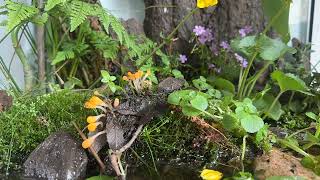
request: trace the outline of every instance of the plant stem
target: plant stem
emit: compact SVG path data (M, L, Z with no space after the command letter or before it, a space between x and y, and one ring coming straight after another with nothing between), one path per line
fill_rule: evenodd
M41 91L43 89L45 92L46 74L46 68L45 49L45 41L44 43L45 38L45 34L44 25L37 25L36 28L36 38L37 44L36 42L37 48L38 67L38 78ZM38 8L42 8L43 6L43 2L42 0L38 0Z
M20 45L20 43L18 37L19 31L19 27L18 27L11 33L11 37L13 45L13 46L17 55L18 56L23 67L24 74L25 88L26 91L30 91L32 89L33 83L33 71L23 50Z
M245 70L243 75L241 79L240 90L239 88L238 96L241 101L243 97L243 92L244 88L247 78L248 75L251 67L253 63L253 62L257 56L258 55L258 51L256 51L251 58L248 66Z
M248 136L249 135L245 135L243 138L242 150L241 159L242 172L244 172L244 166L243 162L245 157L246 145L246 139Z
M255 87L257 81L263 74L267 69L268 68L270 64L271 64L273 63L269 62L264 65L264 66L252 80L250 88L248 92L246 92L247 87L249 86L250 82L248 83L245 89L244 94L245 92L247 96L250 96L254 87Z
M162 43L151 52L151 54L146 57L141 61L140 65L138 65L139 68L150 58L159 50L167 43L167 40L171 40L175 34L186 21L194 14L198 11L198 8L194 8L193 10L189 12L190 13L186 15L180 22L176 27L167 37Z
M286 146L291 149L302 155L306 157L309 157L313 159L314 161L314 156L311 155L306 152L299 147L295 145L294 144L287 141L288 140L281 139L277 139L277 143L278 142L283 145Z
M263 117L263 119L265 119L273 108L278 100L279 100L280 97L284 92L281 91L274 100L269 108Z

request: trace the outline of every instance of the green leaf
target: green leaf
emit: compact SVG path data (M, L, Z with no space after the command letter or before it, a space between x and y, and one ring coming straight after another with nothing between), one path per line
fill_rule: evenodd
M95 176L91 177L86 179L87 180L114 180L115 178L108 176Z
M67 51L59 51L56 56L51 63L51 65L55 65L68 59L72 59L75 58L75 54L74 52L70 50L65 50Z
M276 18L274 22L272 27L280 34L284 42L288 42L290 40L289 23L289 17L290 5L290 1L288 0L262 0L262 5L264 12L267 16L269 19L269 24L274 17ZM279 13L282 8L282 13L279 14ZM277 17L275 16L280 15Z
M284 43L280 40L276 39L272 39L268 37L265 35L261 35L258 40L259 54L259 55L263 60L270 61L274 61L278 59L282 56L287 52L295 53L296 52L295 49L291 48Z
M263 119L256 115L247 114L243 114L240 118L240 121L243 128L249 133L254 133L258 132L262 127L263 129L264 124Z
M108 71L104 70L101 70L101 74L103 79L108 82L110 81L111 77Z
M236 116L232 114L225 114L223 117L222 121L221 122L224 128L228 131L232 132L234 130L238 129L240 125L240 123Z
M73 1L71 2L70 27L70 32L72 32L87 19L88 16L94 13L96 9L91 5L91 4L80 1Z
M290 91L288 90L294 91L298 91L307 94L311 94L307 92L308 90L308 89L305 83L299 78L292 74L286 73L288 74L286 74L281 71L277 70L272 73L271 76L274 81L277 81L278 85L280 86L281 92Z
M66 0L48 0L45 6L45 11L48 11L54 8L56 5L61 4L66 2Z
M197 95L195 98L190 101L191 104L193 108L194 108L201 111L205 111L208 107L208 102L206 98L200 95Z
M184 75L181 73L182 72L176 69L173 69L172 71L172 75L173 74L175 78L180 78L184 79Z
M264 127L259 130L256 134L255 139L255 143L260 144L263 140L264 139L268 136L268 130L269 126L268 125L264 125Z
M188 106L182 106L182 113L186 116L192 116L190 117L195 116L199 116L202 112L192 107Z
M312 112L306 112L306 114L305 112L306 116L312 119L317 121L318 120L318 116Z
M179 91L176 91L172 93L168 96L168 103L174 105L179 105L181 100L184 98L185 99L190 99L196 96L196 92L192 90L183 90Z
M234 51L241 52L245 54L246 56L250 56L253 51L255 46L256 46L256 36L245 36L247 37L235 39L231 41L231 46Z
M214 87L218 89L219 90L226 91L232 93L234 96L235 92L235 87L232 82L231 82L228 80L221 78L217 78L215 79L208 79L208 83L209 82L214 85Z
M281 105L279 101L277 100L275 104L272 109L268 112L268 111L270 107L276 98L269 94L265 94L263 95L259 94L258 98L256 98L254 102L253 101L255 108L256 106L258 110L263 112L268 114L267 115L267 116L274 120L279 120L281 116L284 112L281 108Z
M311 158L307 156L303 158L302 157L301 164L305 167L310 169L314 169L315 167L315 163L312 158Z
M269 177L265 180L307 180L303 177L295 176L271 176L273 177Z
M9 32L18 25L23 22L31 18L39 13L39 11L36 7L32 6L29 6L25 4L17 2L14 2L10 0L6 0L6 5L8 12L7 31Z

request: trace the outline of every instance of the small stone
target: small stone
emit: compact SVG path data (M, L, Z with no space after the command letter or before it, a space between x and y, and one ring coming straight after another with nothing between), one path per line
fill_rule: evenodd
M183 79L179 79L171 77L169 77L165 79L159 83L158 88L158 92L163 93L170 93L176 90L178 90L182 88L185 82L185 80Z
M0 90L0 112L4 111L11 107L13 102L12 97L8 95L6 91L2 90Z
M69 134L65 132L58 132L51 135L33 151L27 159L24 164L24 176L29 177L40 178L44 178L50 180L77 180L84 179L86 174L86 169L88 161L87 155L85 151L81 146L81 143L77 141Z
M320 177L318 176L312 171L308 169L303 167L300 162L301 159L295 157L287 153L285 153L279 150L279 149L274 148L268 153L264 154L259 157L258 156L255 160L254 167L254 173L256 178L260 180L264 180L268 177L275 176L298 176L303 177L310 180L320 180Z

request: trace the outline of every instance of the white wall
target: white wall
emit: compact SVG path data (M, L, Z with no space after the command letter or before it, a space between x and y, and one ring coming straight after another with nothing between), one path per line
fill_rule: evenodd
M315 3L315 11L313 27L312 34L313 35L312 42L312 50L314 51L311 55L311 63L314 65L318 64L318 63L320 60L320 19L320 1L318 0L316 0ZM316 66L316 69L319 73L320 72L320 64Z

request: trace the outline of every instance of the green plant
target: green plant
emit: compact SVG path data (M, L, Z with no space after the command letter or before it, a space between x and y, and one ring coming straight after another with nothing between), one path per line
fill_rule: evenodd
M18 168L24 158L51 133L62 130L66 130L75 134L76 133L70 121L75 121L80 124L84 124L84 120L88 112L84 110L83 103L87 96L87 93L79 93L68 90L63 90L40 96L22 96L15 100L13 106L7 111L1 113L0 118L0 168L2 172L8 171L12 168L14 169Z

